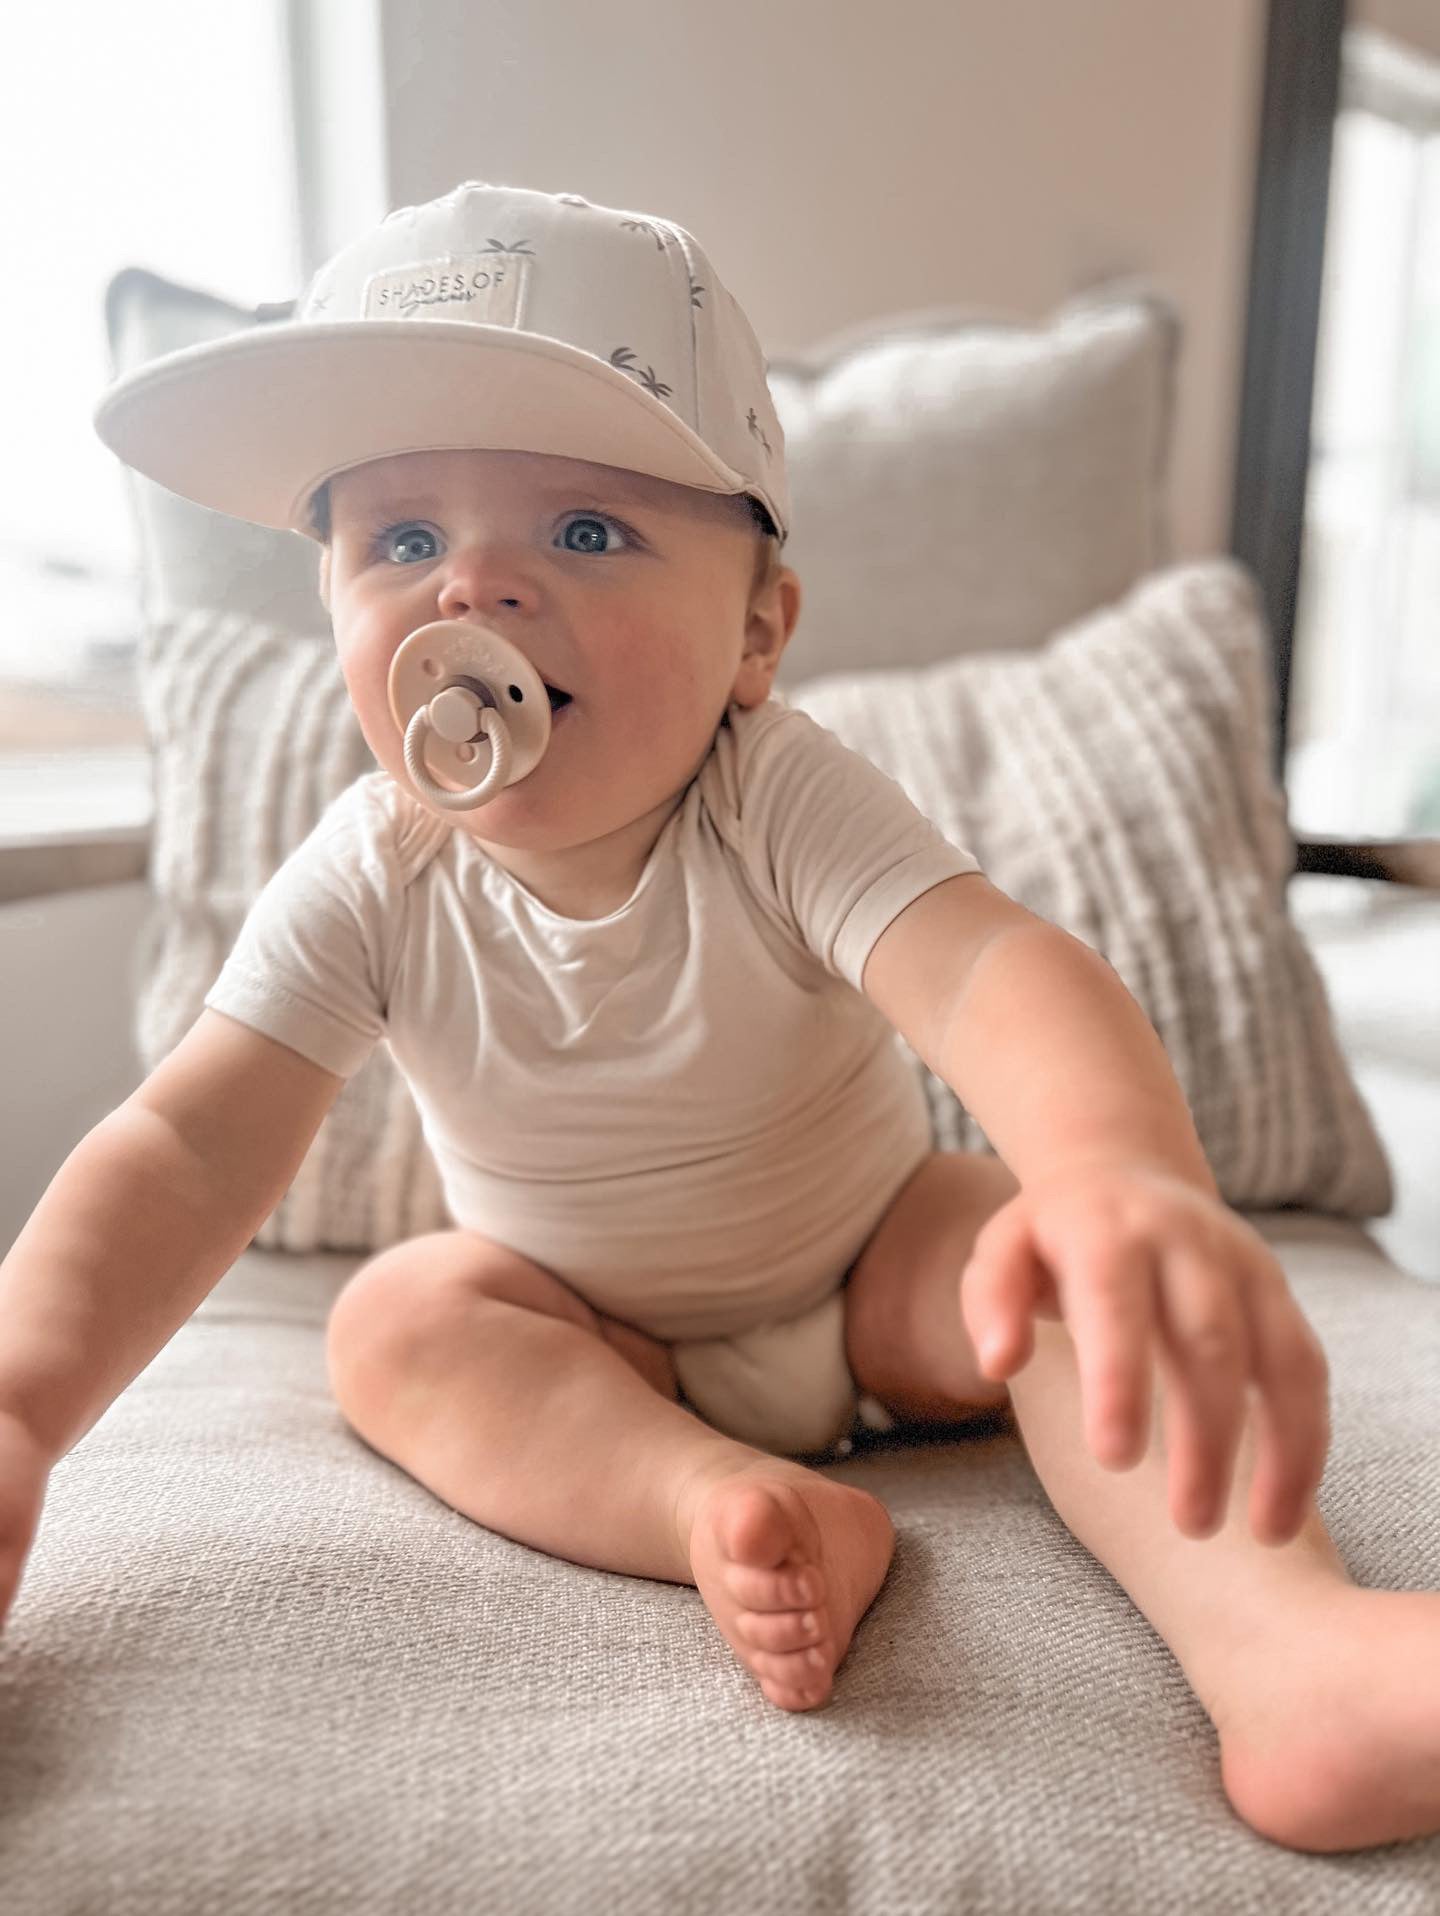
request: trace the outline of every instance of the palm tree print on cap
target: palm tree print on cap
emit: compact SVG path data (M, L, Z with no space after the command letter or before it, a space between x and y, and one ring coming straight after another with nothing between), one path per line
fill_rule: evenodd
M627 363L635 358L633 350L627 347L618 347L610 354L610 363L633 378L656 397L663 400L671 395L673 388L660 382L652 367L647 366L643 372Z
M625 219L620 222L622 229L647 232L656 240L657 249L663 251L665 246L679 244L677 235L658 228L650 221ZM701 307L703 303L701 296L707 289L692 279L689 284L692 307Z
M676 236L657 227L650 221L626 218L620 222L622 228L626 230L648 232L655 240L657 249L663 251L666 244L678 244Z

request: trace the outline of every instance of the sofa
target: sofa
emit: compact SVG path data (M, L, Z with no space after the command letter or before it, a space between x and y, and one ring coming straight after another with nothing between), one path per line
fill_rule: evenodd
M0 1644L0 1843L6 1916L435 1912L804 1912L806 1916L997 1916L1079 1910L1414 1916L1440 1908L1440 1837L1333 1855L1281 1848L1239 1820L1221 1790L1215 1731L1162 1639L1054 1513L1005 1413L953 1427L862 1429L814 1466L883 1499L898 1532L894 1561L821 1711L791 1715L769 1706L717 1633L696 1591L554 1560L460 1516L354 1436L328 1391L323 1328L334 1297L370 1251L444 1221L443 1198L406 1093L382 1049L346 1088L285 1199L193 1316L57 1466L24 1584ZM1403 1173L1360 1064L1386 1056L1383 1031L1358 1056L1337 1034L1336 1007L1360 1017L1385 951L1404 944L1399 1051L1436 1041L1431 896L1415 885L1401 934L1376 900L1401 893L1377 880L1303 878L1273 775L1265 633L1253 582L1226 558L1177 563L1167 541L1165 484L1181 326L1158 294L1126 285L1081 297L1040 325L952 309L894 316L769 367L791 466L796 524L786 553L807 594L780 690L884 767L1016 897L1097 945L1133 989L1165 1040L1225 1194L1270 1243L1331 1362L1332 1446L1318 1507L1358 1583L1440 1589L1440 1270L1426 1265L1429 1138L1410 1137ZM153 901L135 977L135 1043L152 1065L187 1028L254 894L332 796L371 763L348 717L304 540L226 521L130 477L143 569L142 695L155 758L155 821L144 863ZM111 284L106 313L117 373L162 350L285 317L131 269ZM984 1151L987 1140L945 1087L926 1077L938 1145ZM1414 1196L1410 1259L1388 1255L1377 1235L1401 1190Z

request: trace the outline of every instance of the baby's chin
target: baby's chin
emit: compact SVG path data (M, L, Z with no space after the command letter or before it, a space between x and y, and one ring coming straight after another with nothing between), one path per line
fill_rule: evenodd
M595 770L557 748L554 730L549 751L531 771L478 807L452 809L436 805L415 789L405 768L402 742L392 735L378 740L366 737L383 769L412 800L459 831L488 844L536 854L568 852L631 830L643 835L648 821L658 831L688 789L704 755L671 755L671 764L650 765L642 776L597 782Z

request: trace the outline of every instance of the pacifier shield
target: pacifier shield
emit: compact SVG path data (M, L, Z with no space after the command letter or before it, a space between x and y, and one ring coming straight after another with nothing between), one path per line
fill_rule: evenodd
M387 687L391 712L403 737L418 711L426 711L422 764L432 779L449 792L463 794L483 784L493 762L490 742L481 732L477 708L489 705L507 728L511 750L504 786L518 782L536 766L550 743L551 711L543 680L521 651L492 628L458 620L431 622L407 636L392 660Z

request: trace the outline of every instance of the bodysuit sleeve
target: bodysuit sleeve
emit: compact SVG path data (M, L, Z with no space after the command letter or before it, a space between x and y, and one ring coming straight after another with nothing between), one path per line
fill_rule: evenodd
M253 904L204 1004L290 1047L313 1062L345 1078L357 1071L384 1032L387 988L397 917L405 909L404 889L393 852L391 821L376 775L370 773L334 799L309 835L274 873Z
M814 955L830 970L859 989L866 959L882 932L915 898L952 876L979 871L979 862L969 851L952 843L919 811L896 782L801 710L774 701L754 713L734 715L732 795L738 810L738 845L754 883L769 889L779 909Z

